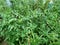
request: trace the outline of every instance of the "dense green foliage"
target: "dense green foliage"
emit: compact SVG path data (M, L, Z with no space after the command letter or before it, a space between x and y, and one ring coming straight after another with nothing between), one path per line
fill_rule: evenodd
M46 3L43 3L43 0L9 0L11 1L11 5L7 4L6 1L7 0L0 0L0 37L3 36L5 41L8 41L9 45L60 45L60 0L54 0L52 4L49 3L49 1L46 1Z

